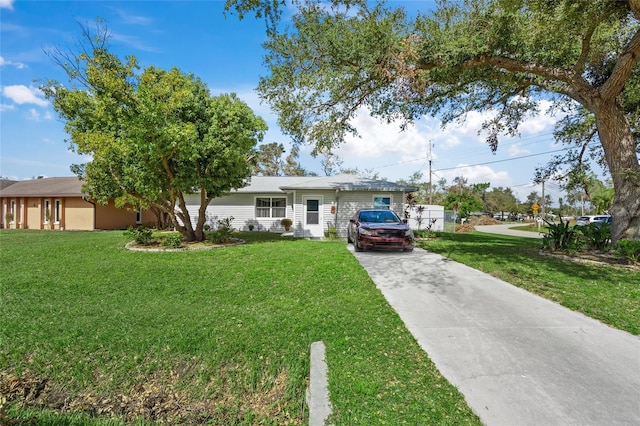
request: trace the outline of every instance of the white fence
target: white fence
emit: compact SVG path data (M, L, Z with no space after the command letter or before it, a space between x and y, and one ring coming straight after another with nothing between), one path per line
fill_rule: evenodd
M435 205L415 205L407 210L409 214L408 224L413 230L427 229L431 223L431 231L445 231L445 211L443 206Z

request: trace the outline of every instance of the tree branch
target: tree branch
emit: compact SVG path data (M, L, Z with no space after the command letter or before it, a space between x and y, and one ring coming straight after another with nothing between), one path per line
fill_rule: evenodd
M602 98L608 100L613 99L620 94L628 80L635 66L640 60L640 29L634 35L626 51L621 54L610 76L600 89ZM630 1L630 3L640 3L640 0L636 1Z

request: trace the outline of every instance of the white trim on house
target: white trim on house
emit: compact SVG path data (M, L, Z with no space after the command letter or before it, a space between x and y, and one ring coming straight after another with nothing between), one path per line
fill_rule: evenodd
M302 196L301 211L302 209L301 220L301 232L294 232L294 234L302 234L302 236L309 238L323 238L325 230L324 209L324 195L308 194ZM308 209L309 203L307 202L314 200L318 201L317 211L312 210L310 213ZM317 212L317 219L314 217Z

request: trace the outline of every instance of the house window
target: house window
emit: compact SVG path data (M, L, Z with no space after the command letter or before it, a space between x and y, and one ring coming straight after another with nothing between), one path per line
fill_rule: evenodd
M391 198L387 196L378 196L373 198L373 207L376 208L383 208L390 209L391 203Z
M10 210L9 212L12 218L10 221L10 223L15 223L15 210L16 212L15 206L15 202L13 199L10 203Z
M136 211L136 224L141 224L142 222L142 215L141 208L138 208Z
M284 218L286 215L286 198L265 197L256 198L256 217L259 218Z
M54 203L54 221L55 223L59 223L61 219L61 200L56 199Z
M50 200L45 200L44 203L44 223L47 224L49 223L51 217Z

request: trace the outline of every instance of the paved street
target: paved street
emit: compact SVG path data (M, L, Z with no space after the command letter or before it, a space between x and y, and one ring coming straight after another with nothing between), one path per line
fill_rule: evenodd
M476 231L480 232L497 234L506 235L518 236L532 238L541 238L542 234L538 232L525 231L509 229L520 225L513 223L508 224L490 225L479 226L475 226Z

